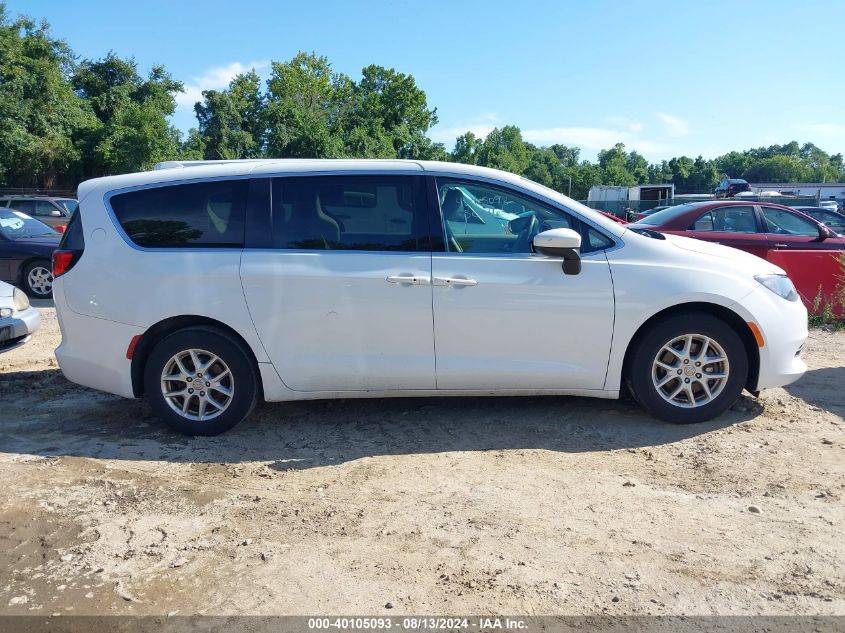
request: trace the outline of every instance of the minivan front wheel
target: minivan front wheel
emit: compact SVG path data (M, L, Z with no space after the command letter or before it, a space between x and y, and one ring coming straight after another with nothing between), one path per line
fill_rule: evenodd
M193 327L175 332L162 339L151 352L144 370L144 384L146 397L157 416L179 432L189 435L211 436L225 432L246 418L255 406L258 392L257 377L253 364L243 348L224 333L213 328Z
M636 400L648 411L657 417L675 423L693 423L709 420L727 410L737 399L747 380L748 362L746 350L738 333L723 320L708 314L681 314L666 318L654 324L639 340L628 369L628 383Z

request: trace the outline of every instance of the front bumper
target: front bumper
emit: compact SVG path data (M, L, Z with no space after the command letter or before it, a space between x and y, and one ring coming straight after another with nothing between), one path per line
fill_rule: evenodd
M40 314L35 308L30 307L25 310L17 312L11 317L0 319L0 330L8 327L12 328L10 334L6 340L0 341L0 353L6 352L16 348L22 345L28 341L33 333L39 328L41 319Z
M763 347L758 348L760 359L757 382L754 390L785 386L796 381L806 372L807 367L800 355L808 335L808 317L806 308L800 300L792 302L783 299L762 286L731 307L748 321L755 323L761 332L764 343Z

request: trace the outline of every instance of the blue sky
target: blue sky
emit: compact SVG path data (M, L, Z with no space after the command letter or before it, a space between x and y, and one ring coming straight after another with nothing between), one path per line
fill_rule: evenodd
M46 19L81 57L99 58L111 50L122 56L134 56L145 73L152 63L161 63L187 86L173 122L184 131L196 124L191 105L204 89L224 87L234 73L254 66L266 78L270 60L288 60L300 49L328 56L335 69L357 78L362 68L372 62L412 74L437 110L441 122L430 134L451 149L456 135L468 129L484 135L495 126L517 124L528 141L541 145L558 142L581 147L586 159L619 140L654 161L682 154L712 157L727 151L796 140L813 142L830 153L845 152L845 86L842 63L845 46L845 0L763 1L611 1L507 2L496 0L295 1L207 0L125 2L121 0L6 0L9 11Z

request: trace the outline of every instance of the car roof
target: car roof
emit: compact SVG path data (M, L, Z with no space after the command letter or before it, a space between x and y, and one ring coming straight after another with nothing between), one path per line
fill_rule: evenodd
M491 168L447 162L380 159L245 159L225 161L172 161L157 164L155 170L103 177L86 181L80 184L78 193L80 201L94 189L108 191L157 183L198 180L223 177L238 177L283 174L336 174L364 172L375 173L445 173L461 175L487 177L514 183L527 181L519 176Z
M156 170L96 178L79 184L78 198L81 203L90 195L104 196L115 191L150 185L220 178L285 175L337 175L362 173L431 174L446 174L459 178L463 176L490 179L516 187L572 207L588 216L593 222L614 235L619 236L624 232L624 227L558 192L528 179L509 172L486 167L441 161L425 161L390 159L244 159L240 160L202 161L172 161L158 164Z
M706 209L727 206L734 206L739 205L743 206L754 205L790 210L794 210L796 208L766 201L760 201L741 199L727 199L699 201L687 203L683 203L673 206L684 206L696 209Z

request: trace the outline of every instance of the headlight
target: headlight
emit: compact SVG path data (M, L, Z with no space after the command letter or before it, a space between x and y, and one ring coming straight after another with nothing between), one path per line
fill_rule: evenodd
M771 291L784 299L791 301L797 301L799 297L794 285L787 275L773 274L767 274L765 275L758 275L753 278Z
M4 308L0 308L0 318L4 318L9 317L13 314L13 312L12 308L2 307Z
M30 303L28 297L24 292L17 288L14 289L13 296L13 304L15 309L19 311L25 310L30 307Z

